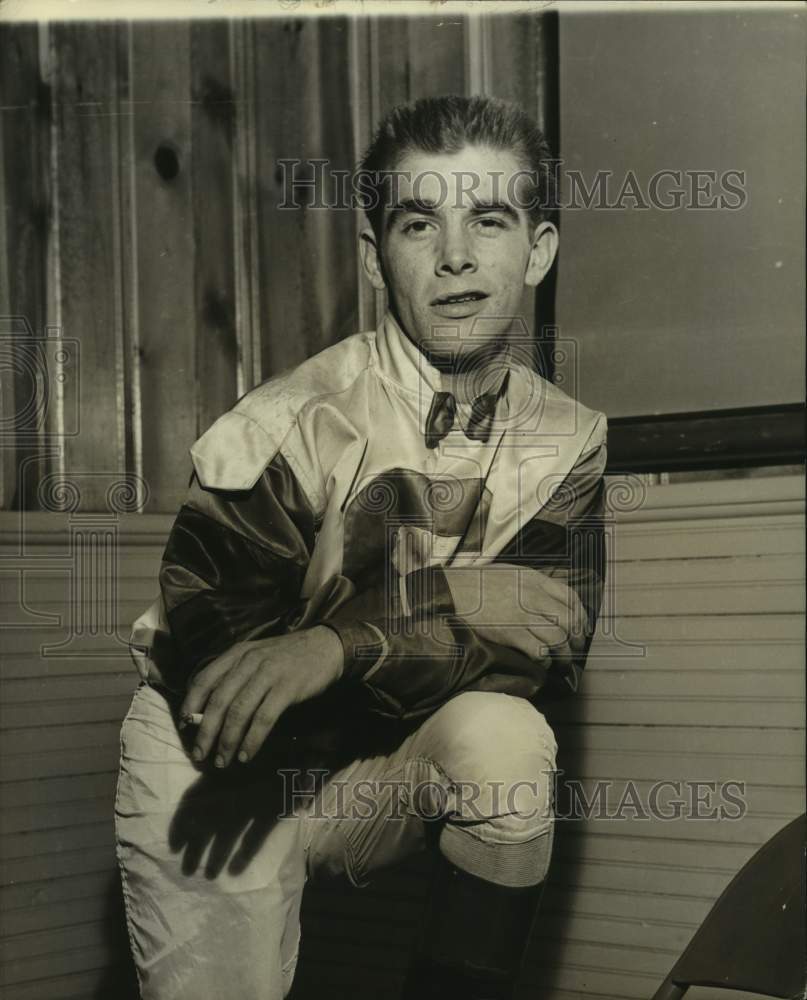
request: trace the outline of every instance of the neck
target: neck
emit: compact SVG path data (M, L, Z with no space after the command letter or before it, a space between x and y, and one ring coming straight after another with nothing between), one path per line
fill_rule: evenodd
M508 343L506 338L498 338L479 346L474 350L466 352L452 352L446 353L432 352L420 345L415 344L432 366L439 371L446 377L460 376L472 372L477 372L494 365L507 355Z
M413 340L398 323L403 335L414 345L429 364L440 373L443 390L450 392L461 402L472 402L476 397L485 393L499 391L509 364L509 342L507 337L498 337L482 344L477 349L466 352L433 352Z
M435 355L421 348L422 352L432 366L440 372L443 390L452 393L459 402L470 403L480 395L500 392L509 364L509 351L506 339L498 339L494 342L484 345L475 351L456 356Z
M505 376L513 364L512 347L508 336L500 336L481 343L475 350L462 354L451 351L432 352L426 349L406 333L394 310L389 307L385 321L391 323L390 331L396 339L407 345L403 352L410 358L409 363L419 368L421 375L434 391L441 390L451 392L459 403L472 403L478 396L489 393L498 394L504 385ZM425 365L417 359L424 359Z

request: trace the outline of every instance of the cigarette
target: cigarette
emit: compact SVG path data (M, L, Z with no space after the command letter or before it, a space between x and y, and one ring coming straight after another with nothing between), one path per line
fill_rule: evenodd
M183 727L191 725L196 726L202 725L203 717L203 713L189 713L183 715L181 719L181 726Z

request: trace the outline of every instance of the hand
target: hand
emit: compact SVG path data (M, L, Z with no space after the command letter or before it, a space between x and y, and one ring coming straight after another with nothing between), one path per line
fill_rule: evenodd
M245 762L253 758L285 709L318 695L340 678L343 668L343 653L340 638L324 625L278 637L238 643L201 670L190 684L180 712L184 715L204 712L192 754L193 760L202 761L216 744L215 767L227 767L237 752L239 762Z
M507 564L489 564L481 567L444 569L454 603L456 615L464 620L480 638L518 650L537 662L551 654L562 660L571 660L573 653L581 648L586 639L588 622L586 612L575 592L564 582L535 569Z

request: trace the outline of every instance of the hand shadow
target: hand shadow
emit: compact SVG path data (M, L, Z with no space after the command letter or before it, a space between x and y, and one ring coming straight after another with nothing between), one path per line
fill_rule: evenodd
M289 738L280 731L275 738L271 735L255 758L247 764L233 763L228 768L218 769L207 763L198 766L199 779L184 793L170 824L168 835L169 846L176 853L182 852L181 872L188 877L197 872L204 862L204 876L211 880L217 878L226 867L229 874L237 875L243 872L262 847L280 817L291 814L294 801L299 805L301 792L298 773L305 773L304 760L296 753L294 765L290 764ZM189 752L193 739L193 731L184 730L181 737ZM302 792L308 793L311 781Z
M286 710L256 756L246 764L235 762L221 770L207 763L196 765L200 777L184 794L169 827L169 845L175 853L183 852L181 869L184 875L192 875L204 864L204 876L213 880L226 868L230 875L241 874L259 851L281 816L289 816L319 790L328 776L354 759L392 750L407 730L386 719L375 719L362 713L357 692L344 685ZM187 753L191 751L195 730L187 728L179 732ZM175 724L179 719L178 709L174 706Z

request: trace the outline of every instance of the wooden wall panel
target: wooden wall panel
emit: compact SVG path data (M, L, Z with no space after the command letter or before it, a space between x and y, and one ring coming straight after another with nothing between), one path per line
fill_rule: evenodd
M505 18L492 15L483 16L477 29L477 56L471 64L476 66L480 92L514 103L525 110L544 132L554 153L558 155L559 143L557 116L557 57L556 48L557 14L550 12L540 18L526 12ZM521 312L538 341L535 358L543 375L549 376L554 372L556 361L552 348L556 335L554 329L555 317L554 306L557 269L555 264L538 289L525 289L521 301ZM565 383L563 389L573 395L575 388Z
M39 73L40 28L34 23L0 24L0 109L0 133L3 187L0 255L3 259L0 293L0 349L2 353L2 438L0 449L0 508L23 508L35 506L38 481L50 465L44 435L49 421L41 406L29 406L43 396L37 385L37 369L42 372L30 345L38 331L41 337L46 323L48 254L52 215L49 188L51 109L51 92ZM28 475L20 477L20 467L27 469Z
M407 78L408 100L450 94L463 94L467 92L467 58L466 51L468 24L467 19L442 17L438 15L429 17L411 17L407 19L406 44L400 48L408 66ZM379 30L384 31L383 19ZM385 67L382 63L380 72L384 72Z
M79 376L66 384L59 407L74 426L65 426L59 472L81 477L81 504L90 511L103 508L110 480L126 468L124 418L122 323L121 319L120 226L118 191L118 133L120 119L117 113L117 24L97 24L91 32L82 24L63 23L47 28L47 71L53 86L55 156L52 204L54 215L58 274L50 276L55 285L58 324L67 345L78 344Z
M306 160L327 159L325 170L351 170L355 156L349 92L348 62L350 39L346 18L268 19L255 24L256 109L259 240L261 271L261 350L265 376L286 369L358 329L357 288L353 213L309 204L310 190L299 189L300 207L280 208L283 203L292 204L291 187L292 167L282 168L280 160L303 161L296 174L310 177ZM329 184L325 184L325 205L333 200Z
M373 117L376 122L397 104L414 98L408 57L409 19L404 17L372 18L369 23L371 44L371 91L374 96Z
M261 381L263 371L260 354L260 291L259 220L256 212L258 183L257 170L257 114L255 94L256 75L254 34L256 24L247 18L229 22L228 43L230 54L230 87L235 99L233 147L233 264L235 275L235 316L239 354L236 391L239 397L249 388Z
M540 59L540 31L530 18L446 18L437 13L412 18L275 18L252 21L81 22L4 27L3 128L4 239L10 263L2 279L23 334L41 342L50 327L74 346L65 383L51 343L43 348L41 398L54 397L45 427L26 437L19 426L15 452L3 448L3 506L48 507L39 490L48 471L77 478L84 510L103 510L111 477L124 472L145 496L148 511L174 511L183 497L190 468L187 449L196 437L253 384L378 321L385 303L359 276L356 237L363 219L349 208L280 208L287 193L278 160L329 158L326 170L351 171L380 116L394 104L420 96L477 89L541 104L540 82L530 61ZM32 388L24 370L12 378L18 399ZM27 483L19 484L16 464L30 457ZM323 203L331 206L335 191L326 184Z
M142 437L142 473L151 491L150 510L176 510L184 495L191 469L187 450L197 435L197 335L193 177L190 28L188 22L158 22L133 22L131 26L130 90L134 108L133 127L135 227L131 237L135 247L138 320L139 373Z
M468 18L446 18L433 14L419 17L379 16L368 18L362 28L366 43L366 59L361 80L361 91L369 91L369 99L364 110L366 115L365 128L369 137L384 115L396 105L423 97L467 93L469 75ZM386 296L383 292L372 294L364 287L365 310L369 313L366 303L372 301L372 326L378 322L386 309ZM360 151L367 145L364 141Z
M196 343L196 434L200 434L235 403L243 358L236 325L236 280L233 249L235 233L234 214L241 205L235 200L233 183L236 100L231 81L232 71L228 23L223 21L197 21L190 24L191 184L193 201L195 321L190 337Z

